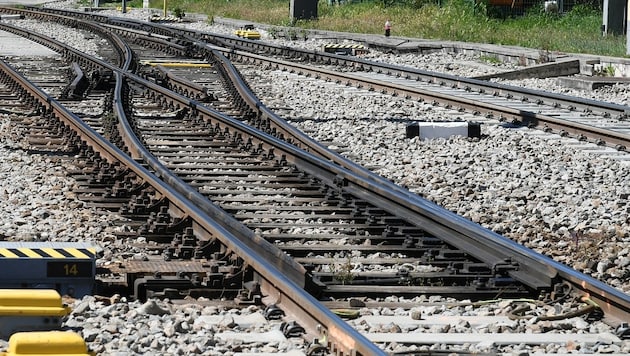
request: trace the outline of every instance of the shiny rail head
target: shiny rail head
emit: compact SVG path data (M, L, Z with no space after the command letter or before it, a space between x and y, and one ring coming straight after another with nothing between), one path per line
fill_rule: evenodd
M35 355L52 355L81 356L96 355L89 350L86 343L79 334L73 332L59 331L35 331L33 332L19 332L12 335L9 340L9 346L7 352L0 353L0 356Z
M60 329L62 318L70 314L71 309L63 303L61 295L57 291L48 289L0 289L0 338L5 339L17 332L39 330L51 330Z
M12 272L0 274L0 288L18 288L51 289L57 290L60 294L78 298L92 293L95 285L96 259L101 252L99 247L91 244L83 243L37 242L16 242L0 241L0 270Z

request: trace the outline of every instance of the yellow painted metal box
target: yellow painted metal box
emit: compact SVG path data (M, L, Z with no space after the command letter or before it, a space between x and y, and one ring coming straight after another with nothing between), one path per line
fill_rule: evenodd
M239 29L233 32L239 37L245 38L248 39L260 39L261 37L260 33L258 31L245 29Z

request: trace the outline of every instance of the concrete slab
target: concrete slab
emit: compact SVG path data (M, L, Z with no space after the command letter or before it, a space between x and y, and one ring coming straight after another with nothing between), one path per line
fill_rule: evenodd
M565 59L559 61L529 66L524 68L512 71L504 72L475 77L475 79L486 80L494 78L500 78L510 80L516 80L530 78L544 78L565 76L579 74L580 72L580 61L577 59Z
M2 14L4 15L0 15L0 20L11 20L20 19L24 19L24 16L20 14Z
M221 340L226 341L241 341L245 343L264 342L286 342L287 340L280 330L272 330L272 331L261 333L252 333L230 332L223 332L214 334L215 337Z
M409 138L418 137L422 140L436 138L446 138L459 135L465 137L480 137L480 124L466 121L456 122L427 122L417 121L406 126L406 137Z
M249 328L266 324L268 322L262 314L253 313L255 314L241 315L230 316L234 323L242 328ZM227 322L227 317L223 315L203 315L195 318L194 325L197 326L212 326Z
M0 56L27 56L32 57L55 56L60 55L44 46L16 35L4 31L0 31Z
M573 76L571 77L563 77L557 79L558 85L570 88L582 90L592 90L600 88L606 86L611 86L615 84L626 84L630 83L630 78L622 77L606 77L596 76L592 77L582 76Z

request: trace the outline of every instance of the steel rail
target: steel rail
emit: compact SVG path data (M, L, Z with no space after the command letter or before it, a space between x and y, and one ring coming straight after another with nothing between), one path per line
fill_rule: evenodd
M329 161L328 157L315 156L273 136L267 135L257 135L258 130L230 118L223 118L222 120L231 119L227 123L238 131L238 135L259 136L258 140L276 151L281 151L283 158L292 163L336 189L350 192L393 214L403 217L409 222L443 238L446 242L466 251L475 257L498 269L517 261L520 267L509 272L511 276L535 289L549 287L552 283L555 276L555 272L535 263L536 259L529 258L527 253L532 252L506 238L496 234L491 238L481 231L489 231L438 206L356 165L355 172ZM232 72L232 79L241 92L247 91L247 87L239 76ZM200 107L191 102L187 103L178 100L177 104L181 107L193 104L200 113L206 110L208 116L213 112L206 108ZM214 53L226 71L230 71L228 62L220 53ZM462 234L458 232L465 225L467 230L477 233ZM456 228L452 228L455 217L459 219ZM265 106L257 101L257 108L261 109ZM515 248L521 249L521 253L515 254Z
M146 31L131 30L127 28L107 24L103 24L104 27L116 34L131 34L134 42L153 49L158 49L172 55L191 56L191 48L186 44L179 44L180 40L176 38L156 35Z
M132 130L125 123L122 138L127 147L130 156L134 159L142 158L147 160L158 175L167 181L175 181L179 183L180 193L186 196L195 196L195 201L205 207L207 214L219 221L227 228L239 236L246 236L245 240L250 246L266 256L269 261L274 261L276 265L296 283L303 287L307 286L306 272L302 266L296 263L280 250L276 248L264 239L255 235L238 221L214 205L192 188L168 171L156 158L146 153L145 148L137 144L138 140L131 134ZM43 35L31 33L9 25L0 24L0 28L6 28L19 35L27 35L32 38L36 38L40 44L50 43L55 48L60 49L65 55L72 54L74 58L83 58L91 64L106 68L112 72L146 87L165 97L174 96L168 99L175 105L189 108L193 111L203 109L202 103L174 93L170 90L137 76L132 73L96 58L87 55L60 42ZM214 110L209 109L204 114L224 122L241 123ZM114 102L119 105L122 98L119 96L114 98ZM122 116L119 121L125 122Z
M92 19L101 22L115 22L123 26L133 26L165 36L173 38L177 35L191 39L203 40L212 44L222 45L232 50L241 50L249 52L273 54L299 58L303 61L311 61L348 66L363 71L381 73L413 80L429 80L442 83L448 86L457 87L468 90L493 91L497 95L518 95L522 97L541 101L550 105L580 108L595 108L615 116L626 117L630 114L630 107L626 106L589 99L577 99L571 96L561 94L546 92L476 79L457 76L396 65L318 51L307 50L246 39L236 36L202 32L162 24L148 23L126 18L108 16L91 13L68 10L48 9L41 9L41 11L60 12L68 15Z
M208 99L208 89L198 84L184 79L174 74L162 65L158 64L156 68L163 77L168 81L169 89L174 91L183 93L185 96L189 97L194 98L199 101L204 101Z
M496 248L490 252L491 248L487 246L483 248L479 248L477 243L469 241L464 237L461 236L455 239L447 239L451 244L457 246L462 246L473 255L499 269L506 265L506 261L512 256L512 250L508 251L497 251L505 247ZM540 274L534 270L526 273L516 272L522 276L516 278L527 282L527 284L536 288L543 288L548 287L551 283L552 276L540 276ZM397 186L390 184L393 189L404 193L407 196L396 197L397 204L389 204L392 206L388 210L394 213L400 213L401 206L405 206L409 197L418 198L406 190L404 190ZM358 181L357 177L349 178L343 171L333 167L328 179L323 179L330 185L339 185L339 179L350 181ZM234 69L229 64L228 60L222 60L221 62L227 71L231 71L231 76L239 91L244 93L247 92L246 86L242 79L234 73ZM357 171L374 180L379 185L385 183L389 184L389 182L378 176L358 166L355 166ZM329 164L320 162L313 163L308 163L318 168L312 169L305 169L314 175L322 172L322 164ZM410 212L407 218L415 223L421 225L418 221L422 219ZM447 235L453 235L455 232L442 228L433 233L443 233ZM192 104L179 101L172 106L185 107ZM377 206L382 205L381 197L372 199L373 203ZM296 158L289 160L304 168L304 163L298 163ZM378 187L367 187L372 190L371 195L378 190ZM258 103L258 108L262 110L267 110L262 104ZM276 148L284 142L276 142L272 144ZM526 266L531 266L531 261L521 262ZM289 156L296 157L299 153L292 152ZM535 276L544 282L537 281L530 276ZM241 125L238 120L231 125ZM195 106L196 110L203 111L201 107ZM243 134L252 135L252 133L242 131ZM366 194L357 192L358 196ZM424 219L425 224L431 221ZM354 164L348 161L349 166ZM322 151L327 150L321 146ZM340 157L340 161L346 160ZM448 218L445 224L449 224ZM299 135L304 135L298 131Z
M202 38L212 43L216 41L233 51L237 51L283 55L290 57L299 58L302 62L307 61L346 66L360 71L381 73L410 80L432 82L455 88L460 88L468 91L491 92L495 95L519 97L534 102L538 102L559 107L574 108L582 108L586 110L597 110L621 118L627 117L630 112L630 107L626 106L589 99L579 99L571 96L525 88L499 83L429 71L404 66L372 61L356 57L340 55L319 51L305 50L272 44L261 41L253 41L233 36L205 33L198 33L191 31L186 32L179 28L160 25L176 32L185 33L192 37L189 33L195 33L197 38Z

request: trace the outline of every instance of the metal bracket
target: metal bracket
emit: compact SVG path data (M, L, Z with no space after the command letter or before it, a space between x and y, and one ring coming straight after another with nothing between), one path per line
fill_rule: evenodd
M296 322L294 321L290 321L292 322L283 322L280 327L280 329L283 333L284 336L288 338L291 337L299 337L305 333L305 329Z
M266 307L264 311L264 315L267 320L277 320L281 319L285 315L284 311L274 304L271 304Z

